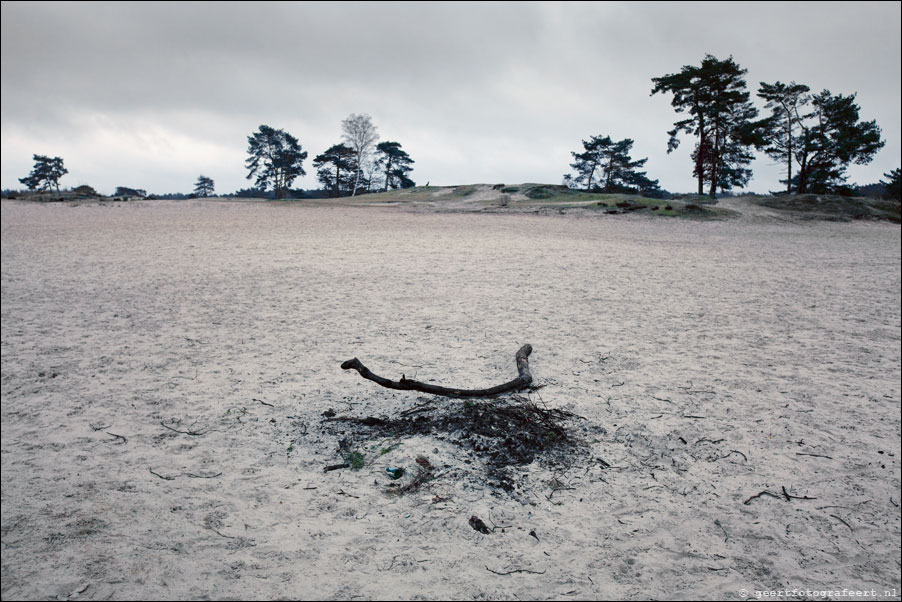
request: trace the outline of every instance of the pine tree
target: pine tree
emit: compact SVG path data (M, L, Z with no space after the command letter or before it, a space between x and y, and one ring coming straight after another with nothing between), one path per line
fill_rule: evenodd
M811 102L810 87L792 82L788 85L778 81L772 85L761 81L757 95L766 101L765 107L771 111L771 116L764 121L767 140L764 151L768 156L786 166L786 179L779 181L787 186L786 193L792 193L793 169L793 160L801 142L799 137L803 126L804 108Z
M760 133L761 124L753 121L758 113L750 101L744 77L747 70L741 69L731 58L722 61L711 55L706 55L700 66L684 66L680 72L652 79L655 85L650 94L669 92L673 94L672 105L678 113L688 112L691 117L676 122L669 132L668 153L676 149L680 142L678 134L682 132L696 136L698 140L692 156L694 162L693 175L698 179L698 194L705 194L705 183L709 188L708 194L714 196L718 190L728 190L735 186L743 187L751 177L751 170L746 167L753 159L750 148L763 142Z
M264 189L271 185L277 198L283 198L296 177L307 175L302 165L303 160L307 158L307 152L303 150L297 139L286 132L261 124L259 131L248 137L248 158L245 163L249 171L247 179L257 176L256 187Z
M416 185L407 175L413 170L411 166L414 162L405 151L401 150L401 145L397 142L386 141L376 146L377 154L376 163L377 169L385 175L383 191L399 188L409 188Z
M195 185L194 194L200 197L206 197L214 195L214 183L213 179L201 174L198 179Z
M56 188L58 194L60 190L59 185L59 179L69 171L64 166L64 162L62 158L58 157L51 158L46 156L34 154L33 159L35 163L33 169L27 177L18 180L31 191L40 189L49 191L52 187Z
M357 171L356 152L351 148L343 144L336 144L331 147L313 159L313 165L317 170L317 178L322 184L324 189L330 192L333 197L340 197L345 192L350 193L359 183L359 175Z
M640 192L658 190L658 181L647 179L646 172L637 171L646 164L648 158L633 160L629 155L635 141L629 138L614 142L610 136L594 136L588 141L583 140L584 153L571 152L576 161L570 165L577 173L577 177L565 176L565 182L576 187L582 187L586 191L598 191L607 193L620 192Z
M885 196L891 199L902 200L902 169L897 168L883 175L888 179L888 182L881 181L880 183L885 186Z
M799 172L791 179L798 193L825 193L841 190L846 179L846 170L851 163L862 165L869 163L886 142L881 139L881 130L875 121L859 122L860 107L854 102L856 95L834 95L828 90L823 90L820 94L814 95L811 100L813 111L804 117L801 128L800 141L795 151Z

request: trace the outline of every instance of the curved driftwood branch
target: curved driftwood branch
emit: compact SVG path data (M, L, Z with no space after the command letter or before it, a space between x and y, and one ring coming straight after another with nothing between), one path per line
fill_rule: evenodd
M379 376L373 373L356 358L343 362L340 368L357 370L361 377L375 382L383 387L400 390L411 390L450 397L487 397L525 388L532 382L532 378L529 367L528 358L532 351L531 345L525 344L518 351L515 356L519 376L513 380L487 389L463 389L439 386L408 379L402 375L401 381L393 381Z

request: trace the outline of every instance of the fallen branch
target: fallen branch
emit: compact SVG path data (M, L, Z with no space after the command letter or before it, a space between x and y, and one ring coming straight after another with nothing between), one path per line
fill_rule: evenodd
M785 486L782 486L782 491L787 501L791 501L792 499L809 500L814 500L818 498L806 496L797 496L790 494L787 490Z
M748 462L748 459L745 454L736 450L730 450L730 452L725 455L715 458L714 461L727 458L734 454L735 454L739 455L743 457L744 461Z
M486 570L492 573L499 575L509 575L517 573L522 573L535 574L540 575L545 573L545 570L541 571L534 571L526 569L517 569L509 571L501 572L490 569L488 566L485 566Z
M512 391L524 389L532 383L532 377L529 369L528 358L532 351L531 345L526 344L519 349L515 356L518 373L518 377L506 383L483 389L464 389L439 386L408 379L403 374L400 381L393 381L377 375L372 372L356 358L343 362L340 367L345 370L350 369L357 370L361 377L374 382L384 387L399 390L411 390L449 397L463 398L470 397L489 397Z
M154 475L164 480L175 480L176 477L170 476L165 476L156 472L149 468L149 472Z
M115 438L109 441L116 442L118 446L118 444L124 444L128 442L128 439L124 436L120 435L107 431L105 433Z
M183 474L188 477L193 478L207 479L214 478L221 476L223 473L221 472L209 475L203 475L185 472Z
M760 493L750 497L742 503L745 505L750 505L751 501L752 501L765 495L778 499L780 499L780 496L769 491L764 490Z
M839 516L831 514L829 516L838 520L841 522L850 529L850 531L854 532L854 530L850 524Z

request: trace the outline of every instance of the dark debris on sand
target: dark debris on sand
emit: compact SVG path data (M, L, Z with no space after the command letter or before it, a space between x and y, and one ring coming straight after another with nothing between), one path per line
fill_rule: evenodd
M488 485L508 491L515 487L511 469L530 464L537 460L549 465L570 465L585 446L572 432L572 423L582 417L563 409L542 407L521 396L514 396L479 401L439 399L405 411L394 417L352 417L346 416L328 417L322 421L325 430L332 434L363 439L427 436L462 447L479 459L485 467L485 476Z

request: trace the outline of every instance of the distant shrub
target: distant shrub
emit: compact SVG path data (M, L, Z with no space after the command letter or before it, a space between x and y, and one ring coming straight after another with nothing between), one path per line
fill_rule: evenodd
M75 193L79 195L96 197L100 196L94 188L88 185L81 185L71 190Z
M539 186L529 190L526 194L527 197L531 199L546 199L551 198L556 195L549 187Z

